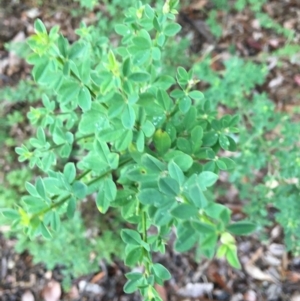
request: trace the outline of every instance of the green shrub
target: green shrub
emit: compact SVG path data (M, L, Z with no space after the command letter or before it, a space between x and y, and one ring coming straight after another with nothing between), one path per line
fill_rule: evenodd
M195 74L210 86L204 91L205 99L209 99L215 110L218 105L222 104L239 115L239 125L238 148L235 156L236 168L231 172L230 180L239 192L238 198L244 201L246 212L251 220L255 221L263 231L265 226L273 226L275 221L280 224L284 231L287 250L291 251L297 256L300 251L300 243L299 236L300 224L298 216L300 208L298 200L299 196L299 183L300 169L299 150L298 146L300 126L293 121L294 117L293 111L288 115L283 112L277 112L274 102L270 100L266 94L253 93L255 86L264 84L267 74L267 67L263 64L256 64L236 58L231 58L225 62L225 70L218 73L209 70L210 58L205 59L207 60L194 67ZM269 209L275 210L274 220L269 215Z
M177 0L171 0L154 9L147 5L137 4L127 10L124 21L115 25L115 31L121 38L118 45L111 45L107 36L95 35L96 28L82 25L76 31L80 38L71 45L59 32L59 27L54 27L48 32L40 19L35 22L35 35L29 38L28 43L32 51L27 61L34 66L32 73L37 84L52 91L42 96L42 106L32 107L28 115L32 125L36 127L36 136L31 138L28 143L16 148L20 162L28 161L31 168L37 168L43 177L37 176L34 183L27 182L25 187L28 193L14 209L9 208L0 210L4 217L12 223L14 231L23 229L30 239L40 235L47 239L57 238L57 245L62 244L65 229L75 221L84 200L95 200L95 205L104 217L112 211L117 212L118 230L125 245L125 263L130 267L142 264L144 271L125 274L128 280L124 288L126 294L139 290L146 300L161 300L154 288L155 283L161 284L171 276L168 270L160 264L152 261L152 252L164 252L170 232L176 229L175 249L182 252L190 249L197 243L201 254L210 257L215 255L226 258L233 267L240 268L234 236L246 234L255 229L251 222L230 223L230 209L212 200L210 189L217 180L219 170L232 170L235 165L233 160L219 155L219 150L236 151L235 139L237 116L226 115L217 120L213 104L194 88L198 81L193 72L173 63L173 68L169 66L167 48L174 43L174 37L181 29L175 21ZM36 253L36 246L25 243L39 260L43 259ZM55 259L49 258L49 266L55 264ZM74 265L67 257L66 266ZM44 254L46 262L50 255Z

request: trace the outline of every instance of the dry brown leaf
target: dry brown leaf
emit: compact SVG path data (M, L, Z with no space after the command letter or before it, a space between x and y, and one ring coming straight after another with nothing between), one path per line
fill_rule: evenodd
M93 277L90 282L92 283L96 283L102 280L106 275L104 271L100 272L93 276Z
M60 284L56 281L55 280L51 280L42 291L41 295L44 300L45 301L58 301L60 300L61 292L61 288Z
M269 88L273 88L278 86L282 84L284 80L284 77L282 75L278 75L278 76L270 81L268 85Z
M199 10L203 9L206 4L207 4L207 0L199 0L201 1L197 1L197 2L190 5L189 4L189 8L195 10Z
M276 282L274 278L272 276L258 268L259 267L252 265L254 264L248 263L245 266L245 270L249 276L250 275L253 278L257 280L264 281L272 282Z
M155 288L157 291L159 295L163 301L167 301L168 300L167 295L166 289L162 286L157 284L155 284Z
M286 274L287 279L291 282L296 283L300 281L300 273L293 271L287 271Z

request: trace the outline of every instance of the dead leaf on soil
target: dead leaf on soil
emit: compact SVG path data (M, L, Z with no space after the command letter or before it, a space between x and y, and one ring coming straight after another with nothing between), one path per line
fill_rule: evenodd
M282 75L278 75L278 76L270 81L268 85L269 88L273 88L278 86L282 84L284 80L284 77Z
M300 273L293 271L287 271L286 274L287 279L291 282L295 283L300 282Z
M93 277L90 282L92 283L96 283L101 281L106 275L107 274L103 271L101 272L100 272L93 276Z
M245 270L249 276L250 275L253 278L257 280L264 281L272 282L276 282L276 281L272 276L258 268L258 267L250 263L246 263L248 264L245 264Z
M167 295L166 289L162 286L157 284L155 284L155 288L157 291L159 295L163 301L167 301L168 300Z
M203 9L206 4L207 4L207 0L199 0L201 1L197 1L197 2L190 5L189 4L189 8L195 10L199 10Z
M41 295L44 300L45 301L58 301L60 300L61 292L61 288L60 284L56 281L55 280L51 280L44 288L42 291Z

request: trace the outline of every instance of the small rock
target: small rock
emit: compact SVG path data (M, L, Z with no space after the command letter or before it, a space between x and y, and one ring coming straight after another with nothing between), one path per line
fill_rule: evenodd
M213 283L198 283L192 284L194 283L189 283L184 287L179 289L177 293L181 296L183 297L196 298L203 296L205 294L211 293L213 289Z
M96 284L90 283L84 280L81 280L78 285L79 287L79 291L82 292L87 292L95 294L103 294L104 292L104 290L100 285Z
M257 301L257 297L256 293L252 290L248 290L245 294L244 296L244 300L247 301Z
M271 253L275 256L278 257L282 257L285 251L285 246L281 244L272 243L268 248Z
M300 301L300 294L298 293L294 294L291 298L291 301Z
M34 296L30 290L26 290L22 295L21 297L21 301L35 301L35 300Z
M80 296L78 288L74 285L73 285L70 290L68 294L68 297L72 300L76 300L80 298Z
M42 291L41 295L44 300L45 301L58 301L60 300L61 292L61 288L60 284L56 281L55 280L51 280Z

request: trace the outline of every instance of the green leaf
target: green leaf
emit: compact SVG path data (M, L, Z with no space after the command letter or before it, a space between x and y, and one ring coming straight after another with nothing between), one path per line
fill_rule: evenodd
M127 254L126 255L125 260L125 264L128 266L133 266L135 265L142 260L143 253L143 249L139 247L137 247L133 249Z
M72 186L74 196L79 199L83 199L86 195L87 190L87 186L83 183L79 181L75 181Z
M46 199L46 192L43 180L39 177L36 182L35 188L36 186L36 191L37 191L41 198Z
M156 149L159 154L162 155L166 153L169 149L171 145L171 141L170 137L167 132L163 131L160 129L158 129L155 133L153 137L153 141Z
M204 96L202 92L198 91L192 91L188 93L190 94L189 95L192 99L196 100L200 100L204 99Z
M188 97L184 97L180 99L179 104L179 108L181 112L185 114L186 113L188 112L190 108L192 103L190 98Z
M157 188L147 188L142 190L138 193L137 197L140 202L145 205L153 205L157 203L160 203L164 201L164 196L159 192Z
M44 144L46 143L45 133L44 132L43 128L39 127L38 126L37 133L37 137L40 142Z
M151 40L147 39L143 37L134 37L132 40L132 41L139 49L144 50L149 50L147 49L151 48L152 44L151 45Z
M196 153L200 148L202 144L203 130L204 129L200 126L195 126L191 132L191 136L192 148L193 153Z
M39 227L40 229L41 235L46 239L51 239L52 237L52 235L48 228L43 224L45 223L40 223Z
M136 291L137 291L139 286L141 283L141 278L140 278L136 280L128 280L124 286L124 292L127 294L131 294Z
M96 204L99 211L103 214L105 214L107 211L110 205L110 202L109 198L106 197L105 193L101 187L100 190L98 192L96 199Z
M70 219L74 217L75 212L76 208L76 199L73 197L71 197L68 202L67 211L66 213L68 218Z
M74 180L76 176L76 169L74 163L69 162L65 165L63 173L68 182L68 183L72 183Z
M61 224L60 218L57 212L58 211L52 211L51 214L51 219L50 223L52 228L55 232L59 231Z
M78 58L82 58L88 57L88 44L83 42L84 41L78 41L74 43L73 43L69 51L69 58L70 60L74 60Z
M141 130L138 134L136 143L137 147L137 149L141 154L144 150L145 144L145 137L143 132Z
M235 235L246 235L251 233L256 230L256 226L254 223L245 221L241 221L228 225L226 229L230 232Z
M167 161L172 160L178 165L183 172L186 172L192 166L193 162L193 161L192 157L180 151L169 151L164 157Z
M183 219L186 220L192 217L194 217L198 215L198 209L194 206L187 204L178 204L175 208L171 210L171 214L175 217L179 219Z
M90 110L91 106L91 95L89 90L85 87L85 86L81 88L78 95L78 104L79 106L84 112Z
M137 73L133 73L129 76L129 80L131 80L135 82L147 82L150 78L150 74L145 72L135 72Z
M25 187L29 194L35 197L39 197L39 195L34 185L33 186L30 182L26 182L25 185Z
M175 23L170 23L172 24L168 24L164 29L164 33L165 35L171 37L169 36L173 36L175 35L181 30L181 26L179 24Z
M129 104L126 104L123 111L122 116L122 122L123 126L127 129L132 129L135 123L136 116L135 113L133 106Z
M124 36L129 35L131 33L130 29L126 26L122 24L116 24L115 26L115 30L117 34Z
M214 226L207 223L202 222L198 221L195 221L191 222L192 226L195 230L201 234L207 234L216 233L216 230Z
M204 171L198 175L198 179L200 187L203 189L207 188L205 187L210 187L215 184L215 183L218 179L218 175L212 172L208 171Z
M116 60L115 56L112 50L110 50L108 54L108 63L109 63L108 65L110 70L116 70L118 68L118 64Z
M132 139L133 135L132 130L126 130L118 140L116 141L115 146L118 151L122 151L126 150L128 146L129 146L132 141Z
M51 71L53 71L53 67L50 61L44 61L43 63L35 66L32 71L33 76L36 82L42 85L44 85L51 84L47 81L51 80L52 81L57 79L57 75L56 74Z
M128 272L130 273L126 273L125 275L127 279L132 280L138 280L142 278L143 278L143 274L138 272Z
M148 154L144 154L142 157L141 162L142 164L147 170L152 171L158 173L159 173L164 170L165 170L166 167L165 166L161 161L152 156Z
M142 245L142 240L139 233L136 231L128 229L122 229L121 232L121 237L123 241L127 244L131 245L140 246Z
M172 96L170 97L176 98L180 98L185 97L185 94L182 90L176 89L172 91L170 95Z
M227 168L226 170L230 170L235 169L236 165L236 164L232 159L228 158L225 158L223 157L218 160L222 161L224 164L225 162L225 164Z
M144 132L145 136L149 138L150 137L152 136L155 131L155 127L149 120L145 120L147 121L143 123L141 127L142 131Z
M177 232L177 239L175 243L175 249L179 252L183 252L187 251L192 248L197 241L198 240L198 236L195 232L195 230L190 227L185 227L184 225L180 227Z
M20 218L20 214L17 210L11 209L2 209L1 207L0 212L5 218L6 218L10 220L15 220Z
M131 61L129 57L123 62L122 71L123 74L126 78L129 75L131 67Z
M45 26L41 20L39 19L37 19L34 23L34 28L37 33L42 33L47 34L47 31Z
M157 99L159 103L163 108L166 112L170 111L171 108L173 103L166 91L160 89L157 94Z
M180 150L184 153L191 154L192 152L192 146L189 140L182 137L178 137L176 143L179 150Z
M199 185L195 184L191 186L190 185L190 189L189 194L190 198L197 207L201 209L207 207L205 206L209 203L208 202L201 189Z
M206 236L204 240L201 243L201 248L204 250L210 250L214 251L218 240L218 234L214 232Z
M163 193L170 196L177 196L180 190L180 188L178 182L174 179L167 177L163 177L165 178L160 178L158 184L159 190Z
M117 190L116 185L112 179L108 178L107 178L101 183L96 200L97 207L99 211L103 214L106 213L110 205L115 199L117 194Z
M227 170L227 166L226 165L222 160L218 159L216 162L217 167L221 170Z
M74 99L76 99L80 90L80 88L79 83L76 82L72 80L64 80L57 93L58 93L58 101L63 104L67 104L68 103Z
M188 73L183 67L179 66L177 69L177 74L178 74L177 78L180 80L188 81L189 80L189 76Z
M230 144L230 143L226 135L221 134L219 137L219 143L221 147L225 150L229 150Z
M180 185L182 185L185 179L185 177L182 171L178 165L173 161L173 160L169 162L168 166L168 170L171 177L172 178L176 180L179 184Z
M230 245L227 250L226 255L225 254L227 260L231 266L237 269L241 269L241 265L238 258L237 253L237 247L234 245Z
M171 279L171 275L169 271L162 265L158 263L155 263L152 267L154 273L156 277L161 278L159 279L166 280Z

